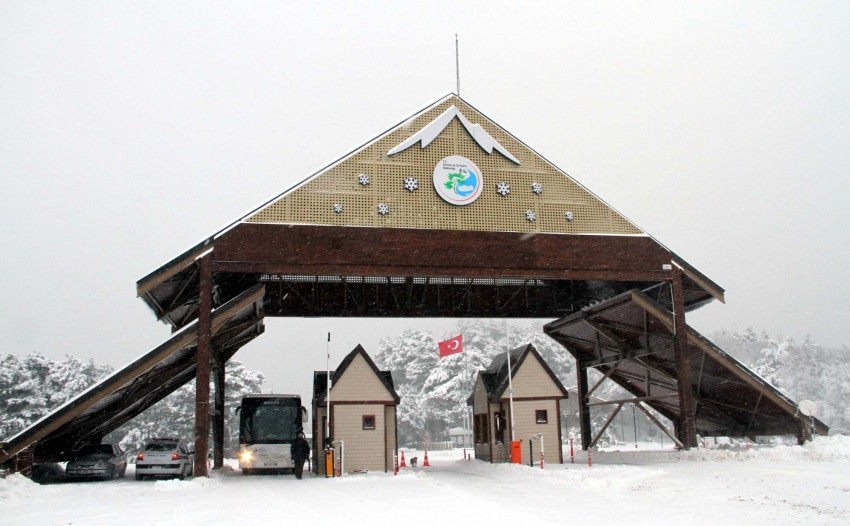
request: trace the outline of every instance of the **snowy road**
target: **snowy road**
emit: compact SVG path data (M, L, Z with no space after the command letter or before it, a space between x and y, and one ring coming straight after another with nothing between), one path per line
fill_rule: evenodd
M152 525L254 525L277 524L291 520L301 524L339 525L369 522L374 525L464 523L559 525L578 520L604 521L608 525L665 524L682 523L691 525L746 524L751 526L797 524L850 524L850 437L832 437L802 448L794 446L733 453L701 450L684 453L598 453L591 468L584 463L559 465L547 464L545 469L462 460L459 452L429 453L432 467L403 470L399 475L373 473L330 479L307 476L300 482L291 476L244 476L230 467L210 478L181 481L134 481L131 467L125 480L40 486L17 475L0 481L0 523L11 526L147 524Z

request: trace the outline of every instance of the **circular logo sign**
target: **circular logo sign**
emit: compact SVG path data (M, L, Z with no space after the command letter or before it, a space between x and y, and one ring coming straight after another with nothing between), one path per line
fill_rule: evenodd
M470 160L462 156L454 155L442 159L435 167L433 177L434 186L439 196L447 202L454 205L467 205L473 202L480 196L483 186L483 176L478 167Z

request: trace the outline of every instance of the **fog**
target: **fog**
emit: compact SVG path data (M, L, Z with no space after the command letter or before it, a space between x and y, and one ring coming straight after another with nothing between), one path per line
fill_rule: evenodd
M850 6L845 2L536 2L531 5L509 2L101 2L75 3L7 2L0 4L0 172L2 179L0 286L0 351L18 354L40 352L53 359L68 354L120 366L162 342L171 333L134 294L136 281L222 226L456 88L455 37L459 37L460 95L727 290L727 304L716 302L688 315L688 322L702 332L751 328L837 346L847 344L850 222L847 213L850 121ZM381 336L394 336L407 326L449 333L454 320L272 320L265 334L235 356L266 373L275 390L283 392L326 365L327 332L332 332L331 367L359 342L373 353Z

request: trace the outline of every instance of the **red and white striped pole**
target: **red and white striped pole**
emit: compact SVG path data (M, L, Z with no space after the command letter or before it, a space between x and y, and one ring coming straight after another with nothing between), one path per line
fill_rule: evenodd
M570 438L569 442L570 444L570 456L571 464L574 464L574 453L573 442L573 438Z
M540 468L544 470L544 438L542 433L538 434L540 441Z
M591 467L592 467L592 448L590 447L589 446L587 450L588 466Z

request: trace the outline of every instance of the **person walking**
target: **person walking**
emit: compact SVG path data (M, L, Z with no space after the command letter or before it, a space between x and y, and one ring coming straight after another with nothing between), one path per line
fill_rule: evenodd
M304 464L309 457L311 448L303 432L299 432L296 439L291 446L291 454L294 464L294 472L297 479L301 479L302 477Z

